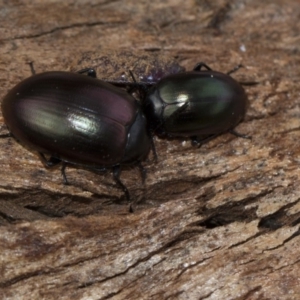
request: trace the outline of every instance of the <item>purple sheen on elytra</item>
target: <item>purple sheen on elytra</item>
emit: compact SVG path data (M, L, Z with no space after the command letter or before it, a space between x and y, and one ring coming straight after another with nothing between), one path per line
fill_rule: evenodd
M17 85L4 97L2 104L2 110L5 122L13 136L25 146L39 152L53 156L67 162L95 168L114 165L120 163L128 163L124 160L130 127L135 121L137 116L140 112L139 106L133 97L124 91L102 81L74 73L64 72L48 72L32 76ZM132 148L136 147L135 157L130 157L131 162L145 156L150 147L149 139L142 147L138 146L138 141L134 141ZM146 126L139 128L139 134L147 136Z

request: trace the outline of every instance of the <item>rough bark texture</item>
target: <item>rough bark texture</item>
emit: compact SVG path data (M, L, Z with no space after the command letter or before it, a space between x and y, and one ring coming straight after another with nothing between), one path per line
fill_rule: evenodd
M299 149L300 127L300 2L296 0L260 1L256 0L214 1L197 0L139 1L71 1L35 1L2 0L0 8L0 99L19 81L30 76L29 61L34 61L36 72L52 70L76 70L91 65L96 67L100 78L118 79L122 74L128 76L128 69L135 69L138 76L156 66L162 69L175 59L188 70L201 60L216 70L225 72L242 63L244 67L232 75L238 81L257 84L245 86L250 104L245 120L237 127L237 131L251 135L253 140L237 138L228 133L213 140L199 149L192 147L189 141L155 139L159 160L155 163L151 154L144 164L148 171L146 185L142 185L138 170L134 168L124 170L121 177L135 199L134 212L130 213L122 193L112 179L110 172L100 175L81 169L67 168L67 175L71 185L64 187L59 169L48 171L43 167L36 154L29 152L10 137L0 139L0 299L300 299L299 237L300 207ZM0 117L1 135L8 132Z

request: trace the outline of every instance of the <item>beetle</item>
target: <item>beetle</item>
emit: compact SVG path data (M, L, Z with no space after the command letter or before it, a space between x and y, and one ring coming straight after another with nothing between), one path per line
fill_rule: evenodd
M110 167L113 171L113 177L115 181L123 190L127 199L130 200L129 191L119 178L121 166L126 165L138 164L145 175L140 162L145 159L150 149L151 143L147 127L147 122L140 105L135 98L125 91L110 84L94 78L96 74L93 69L83 70L78 73L55 71L36 74L22 81L10 90L2 102L2 113L6 124L11 135L24 146L38 153L46 167L52 167L60 163L64 182L68 184L64 169L68 165L73 165L96 171L103 171ZM87 72L89 76L81 74Z
M152 132L162 137L190 137L193 145L198 146L223 133L229 131L238 136L249 138L232 130L244 117L248 103L246 94L242 86L229 75L220 72L214 71L204 63L201 62L196 65L193 71L169 75L163 78L151 87L146 89L145 96L142 96L142 106ZM143 83L136 84L143 86Z

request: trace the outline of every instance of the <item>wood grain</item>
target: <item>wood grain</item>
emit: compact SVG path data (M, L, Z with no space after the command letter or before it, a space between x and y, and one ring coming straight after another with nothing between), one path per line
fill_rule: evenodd
M130 214L128 205L109 172L98 175L83 169L67 168L67 175L71 185L64 187L59 169L50 171L45 169L35 154L27 150L8 137L0 138L0 299L300 299L299 237L300 203L299 155L300 125L300 6L297 0L259 1L255 0L215 1L176 0L158 1L49 1L3 1L0 10L0 99L19 81L30 76L29 61L33 61L37 72L53 70L75 70L92 65L97 67L98 78L114 79L132 69L142 73L156 63L163 68L174 61L189 71L198 61L204 61L215 70L227 72L239 64L245 66L231 76L244 83L250 103L245 120L235 129L252 136L252 140L237 138L230 134L224 134L199 148L193 148L189 141L155 139L158 155L156 164L151 153L144 165L148 171L146 183L142 185L138 169L123 169L122 178L134 200L134 212ZM8 134L1 115L0 120L0 135Z

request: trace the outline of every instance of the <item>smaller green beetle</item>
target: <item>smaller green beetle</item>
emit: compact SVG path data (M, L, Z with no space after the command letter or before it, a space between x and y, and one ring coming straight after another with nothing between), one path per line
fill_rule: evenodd
M241 135L232 130L244 117L248 104L247 96L242 86L228 74L226 74L214 71L205 64L201 62L196 65L193 71L169 75L163 78L148 90L142 102L143 110L145 114L152 132L162 137L191 137L193 145L200 145L216 136L229 131L235 135L248 138L247 136ZM204 66L205 70L201 70Z

